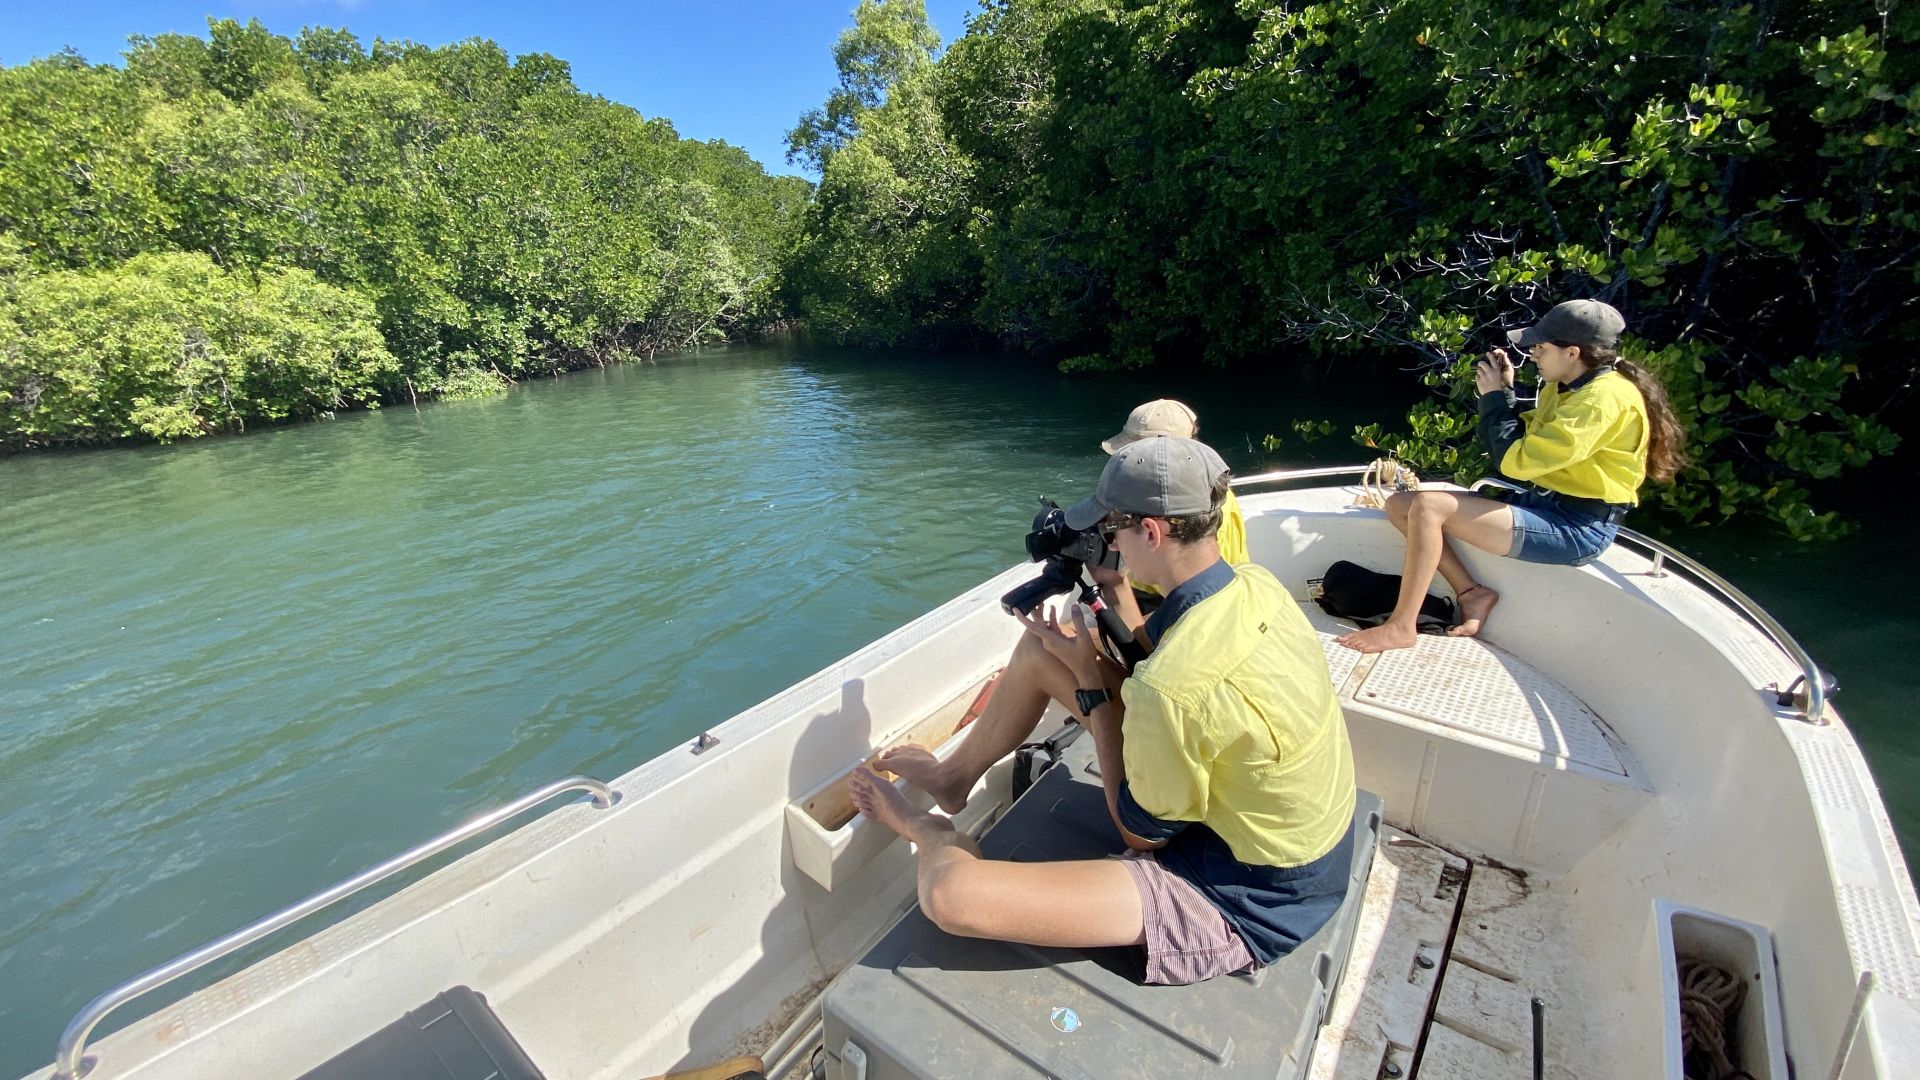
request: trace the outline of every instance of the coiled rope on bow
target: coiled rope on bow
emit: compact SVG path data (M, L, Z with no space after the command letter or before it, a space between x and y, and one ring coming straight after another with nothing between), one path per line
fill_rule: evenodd
M1746 989L1744 982L1722 967L1701 960L1681 959L1678 966L1683 1059L1687 1080L1752 1080L1750 1073L1736 1067L1731 1058L1728 1034L1733 1015L1743 1002Z
M1376 458L1368 467L1361 480L1361 492L1355 499L1354 506L1377 509L1384 508L1388 497L1395 492L1420 490L1420 482L1416 473L1393 456Z

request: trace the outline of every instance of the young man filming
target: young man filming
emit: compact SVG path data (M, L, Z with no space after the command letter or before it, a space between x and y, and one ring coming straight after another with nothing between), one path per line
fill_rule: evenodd
M925 914L948 933L1062 947L1144 946L1148 983L1186 984L1271 963L1317 931L1338 908L1347 887L1355 793L1350 748L1319 643L1298 606L1270 574L1256 565L1231 566L1221 559L1216 534L1229 474L1214 450L1193 440L1161 436L1122 448L1106 463L1094 495L1068 510L1068 525L1105 531L1134 579L1158 586L1167 598L1147 622L1154 649L1129 675L1103 655L1080 607L1064 622L1036 607L1023 621L1027 631L988 708L946 763L919 747L896 748L875 761L933 794L947 812L957 811L982 772L1026 739L1051 699L1069 708L1093 737L1110 815L1129 852L1119 858L1043 863L990 860L943 815L918 811L885 778L857 770L850 787L860 811L918 845L918 898Z

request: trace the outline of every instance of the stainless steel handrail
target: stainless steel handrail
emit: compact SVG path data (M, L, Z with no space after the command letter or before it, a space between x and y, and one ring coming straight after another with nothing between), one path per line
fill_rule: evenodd
M1299 479L1332 477L1346 475L1363 476L1371 466L1365 465L1348 465L1279 470L1242 477L1236 476L1230 482L1231 487L1236 489L1260 484Z
M1765 633L1801 670L1800 678L1785 688L1775 687L1778 705L1795 704L1794 689L1804 683L1806 699L1802 718L1809 724L1827 725L1827 699L1837 688L1830 676L1823 672L1809 654L1777 620L1756 602L1712 570L1671 546L1629 528L1620 527L1617 536L1645 550L1652 558L1651 575L1662 576L1669 561L1677 565L1698 582L1713 590L1739 614ZM1519 486L1497 478L1487 477L1474 482L1471 491L1493 488L1524 490Z
M592 793L595 808L611 808L618 797L606 783L590 777L572 776L548 784L293 905L156 968L105 993L88 1003L67 1026L56 1049L52 1080L75 1080L88 1072L93 1064L83 1056L87 1039L100 1020L121 1005L293 923L348 896L469 839L563 792L582 790Z
M1828 725L1827 698L1838 688L1831 677L1821 670L1811 656L1772 615L1732 584L1702 564L1672 547L1636 531L1622 527L1617 536L1641 547L1653 556L1656 572L1668 561L1679 565L1687 574L1716 592L1740 614L1762 630L1801 670L1800 680L1784 688L1776 688L1778 705L1794 704L1794 686L1804 681L1806 698L1802 719L1811 724Z

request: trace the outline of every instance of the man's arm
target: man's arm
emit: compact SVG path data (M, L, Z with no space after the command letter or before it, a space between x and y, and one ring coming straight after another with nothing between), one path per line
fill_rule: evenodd
M1088 625L1085 608L1077 604L1072 606L1071 629L1062 626L1054 614L1036 607L1020 618L1027 631L1039 638L1049 653L1065 665L1080 689L1101 689L1110 696L1080 719L1094 739L1108 811L1124 841L1134 850L1152 850L1163 845L1173 831L1158 839L1147 839L1125 825L1122 807L1125 798L1125 771L1122 726L1124 706L1118 694L1125 673L1100 654L1094 630Z
M1129 829L1121 808L1126 780L1123 733L1124 703L1114 692L1108 700L1093 709L1084 721L1095 744L1100 776L1110 817L1127 846L1134 850L1149 851L1165 846L1167 838L1147 839ZM1088 672L1075 672L1083 689L1106 685L1098 669Z

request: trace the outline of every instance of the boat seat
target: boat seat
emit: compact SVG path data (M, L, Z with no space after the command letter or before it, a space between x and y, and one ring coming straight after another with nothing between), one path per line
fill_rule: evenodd
M1334 642L1355 627L1304 601L1301 607L1320 639L1348 726L1361 779L1403 813L1395 822L1417 834L1439 836L1468 849L1523 862L1559 864L1603 839L1644 803L1651 791L1627 748L1599 715L1564 685L1504 650L1477 637L1421 635L1414 647L1365 656Z
M956 937L941 931L915 906L831 986L822 1001L829 1077L878 1079L935 1076L1167 1077L1193 1075L1281 1080L1302 1076L1348 955L1364 901L1382 816L1380 799L1361 792L1348 898L1330 922L1294 952L1259 971L1178 987L1144 985L1142 952L1137 948L1059 949ZM1079 739L980 840L986 857L1024 861L1098 858L1124 850L1107 810L1090 739Z

